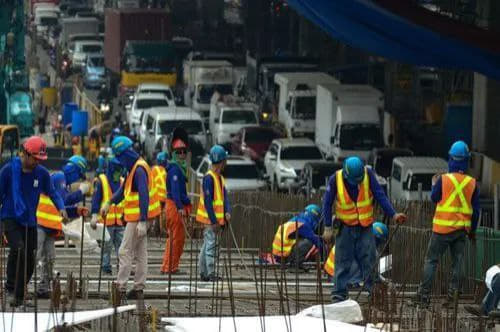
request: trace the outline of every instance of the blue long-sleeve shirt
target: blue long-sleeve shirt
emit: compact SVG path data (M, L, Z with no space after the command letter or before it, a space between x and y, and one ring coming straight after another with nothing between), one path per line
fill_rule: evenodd
M148 179L147 173L143 167L139 166L136 169L132 183L132 192L138 192L139 196L140 217L140 221L147 221L149 202ZM111 203L115 204L119 204L124 198L124 188L125 182L113 195L111 199Z
M213 207L214 191L214 182L212 176L206 174L203 179L203 186L205 208L207 212L208 216L210 220L213 225L217 224L217 221ZM231 210L226 189L224 187L224 213L230 213Z
M315 233L314 229L312 229L308 223L304 223L302 227L300 227L298 231L298 235L299 237L307 239L313 243L318 249L322 249L323 247L323 242L319 235ZM293 237L295 235L292 235L292 239Z
M479 189L477 183L473 193L471 202L473 210L471 221L471 231L474 232L476 231L478 224L480 211L479 194ZM432 188L431 195L431 199L434 203L438 203L442 198L442 180L441 175Z
M91 209L91 213L94 214L98 214L101 206L102 198L102 184L99 178L97 178L97 179L94 183L94 190L92 198ZM112 193L113 193L117 192L120 188L120 182L117 182L111 181L109 177L108 178L108 182L111 188Z
M168 164L167 177L167 198L174 201L178 210L182 209L186 206L191 204L190 200L187 194L186 185L186 178L179 166L173 163Z
M385 193L378 182L373 171L369 168L366 169L369 177L370 189L375 199L380 205L386 215L392 218L396 213L393 207ZM336 177L335 174L330 177L323 200L323 213L326 226L330 227L332 224L332 206L336 198L337 190ZM358 185L353 185L346 181L344 181L348 193L351 199L355 202L358 196L359 190Z
M14 219L18 223L24 226L33 227L37 227L36 212L39 201L40 194L42 193L48 196L54 203L58 210L64 210L64 203L61 197L55 189L47 169L40 165L35 168L32 172L26 173L21 170L20 189L23 202L26 206L26 210L21 217L16 217L14 205L14 199L12 189L12 161L5 165L0 170L0 204L2 205L0 213L1 219Z

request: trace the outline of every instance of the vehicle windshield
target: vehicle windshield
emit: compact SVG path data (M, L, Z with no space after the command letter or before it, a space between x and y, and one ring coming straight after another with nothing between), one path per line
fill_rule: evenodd
M340 167L321 167L319 168L313 168L312 173L312 187L316 189L319 189L320 187L325 185L325 178L328 178L334 174L339 168Z
M418 191L418 184L421 183L422 185L422 191L431 191L433 174L413 174L411 177L411 181L409 190L412 191Z
M102 52L102 45L92 44L94 45L82 45L82 52L87 53L97 53Z
M257 169L255 165L242 165L228 164L225 168L223 174L225 178L230 179L257 179L259 178L259 174Z
M170 90L160 89L142 89L141 88L140 93L159 93L164 95L169 99L174 99L174 98L171 91Z
M141 72L164 73L172 73L176 72L174 60L171 56L157 56L139 57L132 55L126 59L125 69L130 72Z
M383 147L383 142L379 125L371 124L364 124L360 123L358 124L344 124L341 126L340 137L340 148L346 150L371 150L374 148Z
M311 120L315 119L316 105L316 97L314 96L311 96L307 97L298 97L296 100L295 108L294 113L294 118L296 119Z
M378 155L376 156L375 167L375 172L379 175L385 178L386 178L390 177L392 168L393 160L394 158L402 156L408 156L412 154L410 153L402 153L400 154L382 155Z
M53 26L58 24L58 19L55 17L44 17L40 18L40 24L44 26Z
M281 154L280 156L281 160L319 160L323 159L322 155L318 148L314 146L296 146L294 147L288 147L281 150Z
M136 103L136 109L145 109L155 107L168 107L169 105L167 100L165 99L138 99Z
M251 131L247 131L245 134L245 140L247 144L264 143L269 143L273 140L277 138L278 138L279 135L275 132L271 130L253 130Z
M203 134L202 122L198 120L166 120L168 121L163 121L159 123L161 133L164 135L168 135L172 133L174 129L178 127L182 128L190 135L198 135Z
M89 57L89 62L90 66L95 67L104 67L104 57L91 57L90 59Z
M201 84L199 85L198 86L198 97L197 99L198 103L205 104L210 104L212 96L217 88L220 94L225 95L234 93L233 92L233 90L232 85L228 84L218 84L220 85L212 84Z
M222 112L222 123L225 124L257 124L257 118L255 114L256 113L251 110L228 110Z

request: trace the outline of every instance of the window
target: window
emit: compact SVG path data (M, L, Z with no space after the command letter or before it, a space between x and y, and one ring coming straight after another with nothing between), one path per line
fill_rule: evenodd
M87 53L97 53L102 52L102 46L100 45L82 45L82 49L81 47L82 52Z
M104 57L89 57L89 65L95 67L103 67L104 65Z
M371 150L375 148L383 146L383 141L380 128L378 125L374 124L362 123L356 124L342 124L340 132L340 148L347 150L353 150L357 151L362 150Z
M221 84L217 85L213 84L201 84L199 85L198 86L198 102L204 104L210 104L211 100L212 97L215 91L217 91L222 95L226 95L231 94L233 93L233 89L232 85L228 84Z
M314 146L293 146L282 149L281 154L281 160L320 160L324 158L318 148Z
M227 164L223 172L224 177L230 179L258 179L259 175L258 171L255 165L233 164Z
M168 107L169 105L167 100L165 99L138 99L136 103L136 108L139 109L144 109L156 107Z
M400 165L394 164L393 167L392 174L392 178L396 180L397 181L401 181L401 174L402 170Z
M245 139L246 143L252 144L259 143L267 143L267 144L278 137L279 136L276 132L272 130L268 130L264 129L265 130L252 130L246 131L245 135Z
M201 174L205 174L208 170L208 163L205 161L203 161L199 169L199 171Z
M257 118L255 114L252 110L226 110L228 111L223 111L222 116L222 123L225 124L257 124Z
M198 120L172 120L168 121L164 121L160 122L161 135L168 135L173 132L174 128L181 127L190 135L196 135L203 134L202 122Z
M408 189L411 191L417 191L419 183L421 183L422 187L422 191L431 191L433 174L414 174L410 176L412 177L411 178L409 177L410 184Z
M159 93L164 95L169 99L174 99L172 92L170 90L162 89L141 89L140 91L141 95L143 93Z
M149 130L153 129L153 125L154 121L153 117L149 116L148 115L146 124L146 128L149 132Z
M12 129L3 133L2 145L2 153L1 158L2 160L6 160L11 158L15 156L17 152L19 147L19 143L18 139L17 130L13 129Z
M295 99L294 118L299 119L310 120L314 120L316 116L316 96L311 96L309 97L300 97Z

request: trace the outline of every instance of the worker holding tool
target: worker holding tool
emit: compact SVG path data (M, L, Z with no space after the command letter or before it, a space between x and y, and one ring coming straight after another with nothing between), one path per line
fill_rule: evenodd
M37 233L37 259L41 268L41 277L37 292L38 298L50 298L50 287L55 259L55 239L62 235L62 219L57 212L56 207L50 198L42 194L38 205L36 214L38 226ZM69 218L72 219L82 216L88 216L89 212L87 208L75 205L83 201L90 188L89 184L85 182L81 182L77 190L71 192L70 186L74 183L84 180L88 165L86 159L78 154L68 159L67 163L62 168L62 172L57 172L51 175L51 179L56 190L62 199Z
M42 137L32 136L26 140L22 146L19 157L15 157L0 169L0 197L2 229L6 236L10 250L7 263L7 278L5 286L8 302L13 307L17 307L23 304L25 289L31 278L35 267L35 252L37 244L37 230L36 211L41 194L48 196L55 205L59 216L64 220L68 219L62 199L53 186L48 170L38 164L43 160L47 160L46 144Z
M227 153L225 149L219 145L215 145L210 149L209 156L211 163L211 168L203 178L202 187L196 218L196 221L205 225L203 232L203 244L199 256L199 263L200 277L202 281L217 281L221 279L220 276L216 275L215 266L216 249L217 243L216 239L217 235L231 219L230 206L225 185L225 181L222 173L226 165Z
M489 316L492 318L500 318L500 312L499 308L500 300L500 264L496 264L488 269L486 273L485 279L485 283L487 288L487 293L483 299L481 305L465 305L464 308L467 312L477 316Z
M168 152L158 152L156 159L157 164L152 167L152 171L153 179L156 190L161 207L161 213L159 217L155 220L156 224L154 230L160 231L164 219L165 221L165 215L164 211L167 198L167 194L166 181L167 174L166 170L168 166Z
M117 285L120 292L121 303L126 303L126 299L140 297L145 286L147 271L147 238L148 222L160 214L160 205L157 198L149 165L132 148L133 144L132 140L124 136L116 136L111 144L113 154L120 163L128 172L125 182L113 195L109 201L101 205L101 217L106 218L112 205L119 205L123 200L125 228L123 239L119 251L119 269L117 277ZM136 266L134 278L134 288L126 295L127 283L131 271L134 258Z
M432 235L427 250L424 266L423 278L415 299L415 303L424 307L429 306L432 283L440 256L444 254L449 246L452 259L452 271L451 281L448 287L447 298L443 305L448 306L454 303L455 296L458 292L465 247L466 236L473 242L478 223L480 211L479 196L479 189L474 178L465 174L468 168L470 153L467 144L462 141L457 141L451 147L449 152L448 173L434 176L432 180L433 184L431 194L431 200L437 204L433 220Z
M303 271L308 272L304 266L304 262L313 258L318 252L323 252L324 247L322 238L316 234L321 215L321 210L319 206L315 204L311 204L306 207L304 211L278 227L272 245L272 252L277 262L282 262L286 264L290 267L290 271L297 272Z
M371 274L375 263L376 255L375 241L371 226L374 221L374 199L379 203L385 213L395 221L403 224L407 218L405 214L396 213L385 193L379 184L372 170L364 166L362 160L358 157L349 157L344 162L343 168L330 177L323 201L323 210L325 221L325 226L323 237L325 241L330 241L334 233L334 226L338 229L335 245L335 267L334 286L332 292L332 300L334 304L348 299L347 285L350 277L351 265L355 259L360 268L364 282L364 287L370 294L372 287L373 279ZM335 202L336 225L332 225L332 206Z
M105 203L110 201L114 193L116 193L123 184L122 167L119 161L112 156L109 156L107 161L106 172L98 175L94 182L94 190L91 209L92 216L91 221L91 229L97 229L97 223L105 223L110 239L103 244L103 251L102 264L101 268L104 274L112 275L111 256L112 247L114 246L117 260L119 256L119 249L121 245L125 228L123 222L123 202L119 204L111 204L108 212L105 217L100 216L99 212L101 208Z
M177 137L172 143L173 154L167 169L167 199L166 203L167 229L168 236L163 257L161 272L165 274L178 272L180 259L184 249L186 220L191 215L191 203L187 193L186 185L187 181L186 173L187 169L186 161L188 148L186 143Z

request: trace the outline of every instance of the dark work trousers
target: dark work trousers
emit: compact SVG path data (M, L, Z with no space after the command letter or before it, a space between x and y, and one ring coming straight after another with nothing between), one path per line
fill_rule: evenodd
M307 254L309 253L313 246L312 242L309 239L299 238L296 243L293 247L290 254L287 258L286 262L290 268L301 268L304 262L308 259Z
M24 296L24 288L29 282L32 276L35 267L36 257L35 251L37 247L37 227L28 227L21 225L12 219L5 219L2 221L4 231L7 238L9 249L10 248L7 265L7 279L5 288L9 292L14 292L17 299L23 300ZM25 269L25 262L26 264L26 272Z

